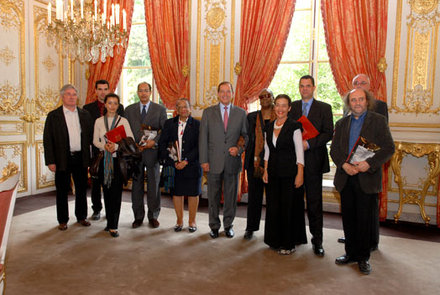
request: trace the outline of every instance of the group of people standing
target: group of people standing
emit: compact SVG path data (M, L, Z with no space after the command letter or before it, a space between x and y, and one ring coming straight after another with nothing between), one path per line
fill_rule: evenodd
M266 192L266 216L264 242L281 255L293 254L297 245L307 243L304 210L305 197L313 252L320 257L324 256L323 240L322 175L330 171L327 143L333 138L330 154L336 166L335 187L340 192L346 254L336 259L337 265L358 262L360 271L367 274L372 270L368 261L377 222L378 194L381 189L381 167L394 153L393 141L385 117L374 112L375 99L368 91L361 88L352 90L345 98L346 112L334 129L331 106L314 98L315 82L313 76L305 75L299 81L300 100L293 102L287 94L281 94L275 97L270 89L263 89L259 95L261 110L247 114L245 110L233 105L234 90L230 82L221 82L217 89L219 103L204 110L200 122L191 116L190 100L183 98L176 101L177 116L167 120L165 107L150 101L151 85L145 82L139 83L137 92L140 101L123 109L118 96L108 91L108 82L104 80L96 81L96 101L84 106L84 110L77 107L77 91L73 85L66 85L59 91L64 105L48 114L44 131L45 164L54 172L57 192L57 213L60 230L66 230L68 218L67 196L70 186L70 175L74 179L76 195L75 214L80 225L88 226L86 192L90 147L93 141L93 155L104 152L98 177L92 180L92 219L98 220L102 209L100 193L103 188L108 230L113 237L119 236L118 224L123 186L117 150L118 144L107 140L105 133L122 124L128 137L133 137L143 155L137 165L138 172L133 175L132 189L133 229L142 226L145 217L144 192L145 177L147 182L148 222L154 228L159 227L160 199L160 163L171 178L171 191L177 218L174 231L182 231L184 226L183 216L184 196L188 197L189 218L188 225L189 233L197 230L196 218L203 171L207 174L210 238L218 239L221 226L219 214L223 200L223 226L226 237L234 238L233 224L236 212L239 177L242 166L242 153L245 152L245 166L249 186L246 230L243 239L250 240L259 229L264 191ZM359 136L363 137L381 147L371 158L348 164L347 159ZM297 121L304 116L318 132L314 137L303 138L304 126ZM154 130L156 135L145 139L145 130Z

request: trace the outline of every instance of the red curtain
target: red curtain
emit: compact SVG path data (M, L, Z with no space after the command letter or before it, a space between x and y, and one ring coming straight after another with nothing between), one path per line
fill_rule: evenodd
M378 66L381 60L385 55L386 43L388 0L321 0L321 6L328 54L331 67L338 91L342 95L352 89L352 78L358 74L363 73L369 76L371 81L371 90L375 97L386 102L386 83L384 71L379 71Z
M181 1L169 0L158 1L152 0L145 0L145 14L150 56L154 79L156 84L162 101L168 109L174 109L176 100L182 97L189 98L189 34L190 30L189 25L189 10L190 0L179 0Z
M90 75L88 81L88 83L86 103L92 102L96 99L95 94L95 81L102 79L109 81L109 87L111 92L114 92L120 77L125 58L126 48L119 48L119 53L117 46L114 49L114 57L107 57L106 63L99 62L95 64L89 63L89 71ZM127 26L128 36L129 36L133 11L134 4L134 0L129 0L125 1L119 1L120 7L120 11L121 17L123 9L127 10L126 11L127 17ZM111 15L111 4L108 0L107 9L107 15Z
M260 90L268 87L275 73L281 59L288 36L294 11L296 0L264 0L259 1L249 0L243 0L242 5L240 52L240 56L239 60L241 67L237 82L235 100L234 104L247 110L247 104L257 99L257 96Z
M338 91L342 95L352 89L352 81L353 77L360 73L364 73L370 77L371 85L371 90L377 99L386 101L386 83L384 69L380 69L380 65L385 55L387 26L388 0L322 0L321 5L327 48L330 64ZM379 213L381 221L385 221L387 214L388 164L389 163L385 163L383 171L382 193L380 193L380 209Z

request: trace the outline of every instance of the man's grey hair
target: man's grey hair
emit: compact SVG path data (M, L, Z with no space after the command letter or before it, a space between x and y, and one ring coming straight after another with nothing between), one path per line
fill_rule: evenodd
M369 83L370 83L370 79L368 75L362 73L357 75L352 79L352 85L354 85L354 81L358 78L362 76L366 78L368 82Z
M65 84L60 90L60 95L62 98L66 90L70 89L74 89L76 93L77 94L78 94L78 90L77 89L74 85L70 84Z

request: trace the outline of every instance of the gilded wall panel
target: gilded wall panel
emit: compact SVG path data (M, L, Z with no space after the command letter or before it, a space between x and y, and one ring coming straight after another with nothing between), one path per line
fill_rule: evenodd
M235 85L236 78L233 74L234 53L236 33L236 1L216 0L208 0L204 1L198 0L192 4L191 11L197 11L197 21L192 22L191 32L192 42L196 42L195 55L196 63L191 64L191 95L193 102L194 116L201 116L203 109L217 103L217 85L222 81L230 81Z
M43 141L36 141L36 147L35 152L36 162L37 172L36 170L37 178L37 189L40 189L49 187L54 186L54 173L49 170L45 164L44 157L44 152Z
M26 96L25 65L25 32L24 9L24 1L0 0L0 38L2 41L0 44L0 67L3 69L0 72L0 115L20 115L23 111L23 103Z
M27 149L26 142L5 142L0 144L0 170L3 170L11 162L15 164L19 167L19 171L21 172L20 178L18 186L18 192L23 192L28 191L27 174L28 176L27 155Z
M37 115L43 116L61 104L59 93L59 90L63 83L63 60L54 47L48 46L47 41L47 10L37 6L33 6L34 22L34 47L35 73L35 111Z
M393 83L390 92L390 125L396 140L427 142L432 142L432 136L436 137L435 141L440 142L440 84L437 77L440 66L439 38L440 12L439 0L398 0L396 4L390 2L390 12L389 33L394 28L394 36L390 35L389 39L395 39L387 44L388 60L393 60L392 72L387 73L387 80ZM414 133L414 129L419 129Z

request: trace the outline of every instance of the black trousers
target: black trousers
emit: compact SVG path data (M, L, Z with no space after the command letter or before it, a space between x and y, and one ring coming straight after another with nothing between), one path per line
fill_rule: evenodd
M122 194L123 186L122 176L119 164L118 158L113 158L113 170L114 174L110 186L108 187L104 184L103 161L101 163L99 177L100 175L100 180L103 187L104 200L104 204L106 213L107 223L107 227L110 229L118 229L119 218L121 209Z
M306 197L307 211L307 215L309 223L309 229L312 236L312 244L317 245L322 245L323 237L323 212L322 189L322 182L323 178L322 173L314 174L311 173L306 170L304 172L304 184Z
M363 192L360 186L358 176L349 176L346 184L344 188L341 192L341 206L343 226L345 238L345 251L351 258L358 261L363 260L368 260L370 256L371 235L372 227L372 217L374 214L374 207L377 203L378 194L367 194Z
M95 214L95 212L99 212L102 210L101 193L101 182L98 177L92 177L91 180L91 193L92 209Z
M83 220L87 218L87 200L86 196L87 190L87 167L82 166L82 152L76 152L69 155L68 160L67 171L62 171L56 170L55 175L56 197L57 217L58 223L67 223L69 219L68 202L68 194L70 189L71 177L73 178L75 189L75 215L78 221Z
M265 185L261 178L257 178L253 177L254 170L252 166L252 169L247 169L248 187L248 195L247 218L247 222L246 231L258 231L259 229L261 217L263 198L264 191Z

